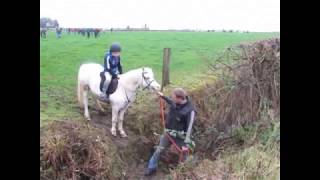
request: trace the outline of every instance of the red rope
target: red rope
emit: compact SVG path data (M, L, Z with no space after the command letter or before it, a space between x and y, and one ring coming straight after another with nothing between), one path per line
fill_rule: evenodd
M183 153L186 152L180 148L168 133L164 132L165 134L165 135L174 146L177 151L179 152L179 161L181 162L183 157ZM160 107L161 119L163 128L165 129L164 111L164 103L162 98L160 96ZM189 149L186 151L189 156Z
M161 119L163 128L165 128L164 113L164 103L162 98L160 97L159 96L160 100L160 114L161 112L160 116L161 114Z

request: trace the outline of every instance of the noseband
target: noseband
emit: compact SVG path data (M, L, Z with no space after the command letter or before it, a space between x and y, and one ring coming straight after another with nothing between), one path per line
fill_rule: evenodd
M144 90L148 88L149 89L152 82L156 80L152 79L154 80L150 81L143 75L147 72L144 71L144 68L142 68L142 77L145 82L147 85L147 86L142 89Z

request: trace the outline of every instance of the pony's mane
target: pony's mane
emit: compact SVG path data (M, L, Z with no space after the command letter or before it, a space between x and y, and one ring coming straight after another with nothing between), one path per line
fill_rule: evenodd
M123 74L130 74L134 73L138 71L142 71L142 68L143 68L146 70L150 71L151 73L152 71L152 69L148 67L143 67L140 68L134 69L133 69L126 72Z

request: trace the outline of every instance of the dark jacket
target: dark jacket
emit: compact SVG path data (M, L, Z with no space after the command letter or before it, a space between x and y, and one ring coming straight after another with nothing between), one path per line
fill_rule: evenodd
M106 53L105 57L104 58L104 72L109 72L114 79L117 75L118 74L122 74L122 68L120 60L120 56L118 57L112 56L111 53Z
M195 109L192 103L189 98L188 96L187 98L187 102L184 104L180 105L173 102L169 97L163 96L162 97L169 105L169 111L166 118L166 123L165 125L167 129L170 129L178 131L182 131L187 132L190 121L191 115L191 111L195 111Z

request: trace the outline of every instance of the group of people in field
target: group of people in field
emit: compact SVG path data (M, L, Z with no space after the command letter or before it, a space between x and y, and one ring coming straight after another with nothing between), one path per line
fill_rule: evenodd
M102 31L102 29L100 28L68 28L65 30L69 33L68 34L74 33L72 34L78 34L84 36L86 36L88 38L92 37L90 36L97 38Z
M57 39L62 37L62 32L64 31L68 33L66 34L76 34L81 35L88 38L93 37L98 38L102 31L102 29L100 28L63 28L57 27L55 30ZM46 28L40 28L40 37L45 39L47 36L48 28L44 27Z

